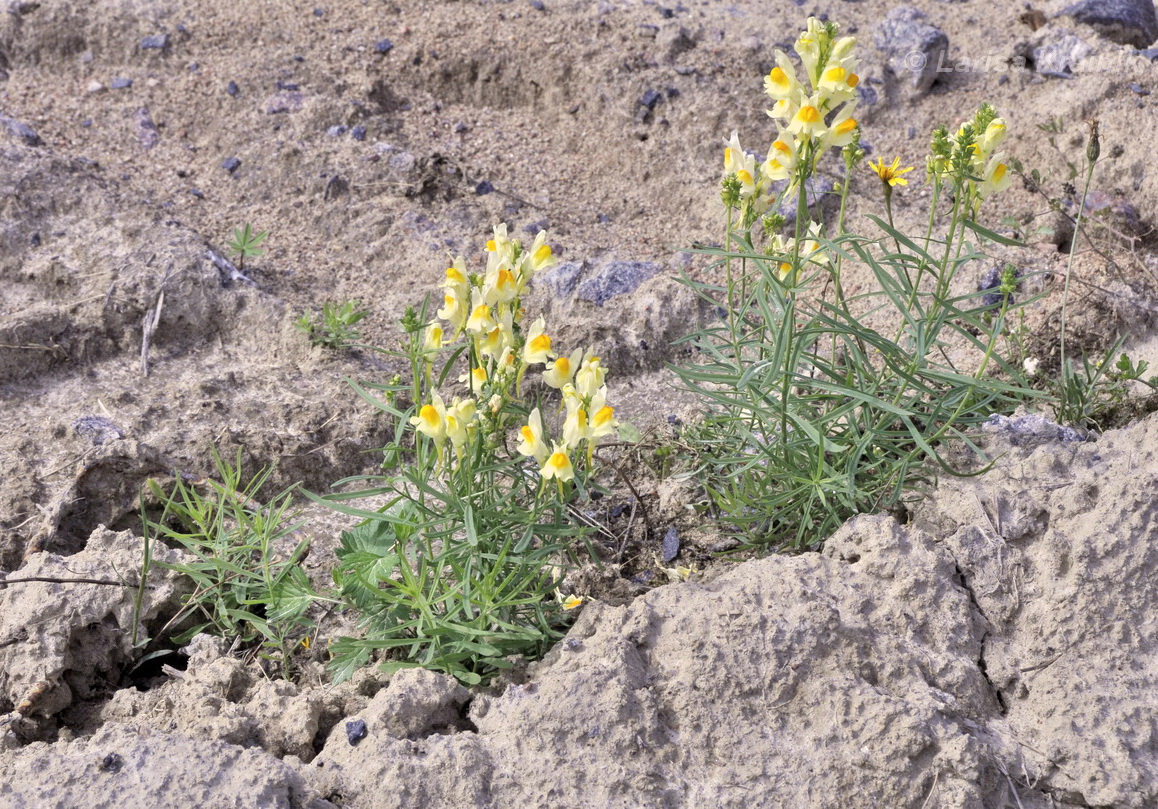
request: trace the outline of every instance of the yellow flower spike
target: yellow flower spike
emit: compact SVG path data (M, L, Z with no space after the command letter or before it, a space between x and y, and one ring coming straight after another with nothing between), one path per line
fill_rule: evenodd
M549 456L539 472L544 480L554 479L560 483L572 481L574 477L574 469L565 448L556 442Z
M887 166L884 163L883 158L878 158L878 165L873 165L870 160L868 167L877 174L880 179L891 187L899 185L907 185L908 180L902 177L902 175L913 170L912 166L900 168L901 158L896 156L891 165Z
M562 603L562 609L565 611L571 611L581 606L584 602L583 598L573 595L569 595Z

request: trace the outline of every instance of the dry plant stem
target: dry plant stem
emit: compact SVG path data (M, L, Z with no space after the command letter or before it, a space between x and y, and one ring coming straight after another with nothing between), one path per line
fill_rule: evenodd
M609 464L624 485L629 489L638 505L643 515L647 538L649 538L653 535L652 526L647 508L637 490L631 482L617 465ZM601 446L595 450L606 448Z
M1076 251L1078 236L1081 231L1081 226L1087 197L1096 163L1096 161L1089 161L1083 191L1075 221L1075 227L1073 239L1071 240L1070 251L1067 262L1061 314L1060 335L1060 366L1064 374L1066 359L1065 349L1066 345L1066 327L1068 303L1072 266Z
M66 584L89 584L107 586L117 586L129 588L137 588L139 584L112 580L85 578L73 578L39 577L34 576L0 580L0 587L11 584L36 582ZM144 585L148 589L152 589L151 585Z

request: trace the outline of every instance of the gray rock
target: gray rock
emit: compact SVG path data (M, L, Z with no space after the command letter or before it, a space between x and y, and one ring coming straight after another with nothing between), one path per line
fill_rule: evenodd
M1070 32L1059 32L1032 50L1032 58L1035 71L1042 75L1058 77L1072 76L1078 64L1093 52L1093 48L1085 41Z
M12 136L22 141L29 146L39 146L42 142L38 135L31 127L24 123L13 118L4 116L0 116L0 124L7 128L7 129Z
M660 272L660 266L654 263L638 261L613 261L606 264L596 275L583 281L579 286L577 292L580 298L594 303L598 306L603 306L611 298L632 292L644 282Z
M267 99L265 105L265 112L268 114L278 114L298 111L303 107L304 97L301 92L293 91L282 91L274 94Z
M140 40L139 47L142 50L156 49L157 50L163 50L167 48L169 44L169 38L167 34L159 34L144 37Z
M949 42L947 35L937 27L925 22L925 13L911 6L898 6L890 11L883 21L876 25L873 32L874 46L886 55L888 67L896 77L912 89L918 97L927 92L938 76L938 69L944 62L948 52Z
M124 431L109 419L99 416L84 416L73 422L73 429L78 436L88 439L95 445L99 445L124 438Z
M158 142L160 135L158 128L152 119L147 107L141 107L136 112L134 118L137 139L144 149L148 150L154 147Z
M241 163L240 159L234 156L231 156L222 161L222 168L231 174L233 174L240 167Z
M125 77L114 77L109 84L110 88L115 90L132 88L133 83L132 79Z
M1158 18L1153 0L1081 0L1064 9L1060 14L1072 17L1075 21L1092 26L1103 35L1115 42L1145 49L1158 39Z
M565 262L557 265L543 273L535 279L536 285L543 285L553 297L560 299L570 297L574 292L584 272L584 264L580 262Z

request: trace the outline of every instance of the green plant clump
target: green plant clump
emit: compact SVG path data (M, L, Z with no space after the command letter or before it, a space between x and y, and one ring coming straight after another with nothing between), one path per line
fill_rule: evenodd
M259 257L265 253L260 246L268 235L268 231L255 231L248 222L243 227L234 229L232 240L225 244L233 256L238 257L238 269L244 271L246 260Z
M316 320L307 313L302 315L295 323L295 328L305 333L313 344L336 350L354 343L359 339L360 335L355 325L369 315L369 310L359 308L358 301L347 301L340 304L324 303L320 319Z
M217 479L208 479L198 485L178 478L169 493L151 479L147 487L162 504L162 514L156 521L144 516L146 566L151 560L149 544L158 539L177 545L193 557L192 561L177 563L153 562L189 577L195 588L167 626L179 628L171 640L182 645L200 632L210 632L257 649L262 657L276 664L285 678L291 676L292 649L313 626L305 613L317 597L300 563L308 548L308 540L301 540L287 554L278 547L300 527L290 509L294 486L280 493L263 506L255 500L271 473L267 468L246 481L242 471L240 450L233 464L213 452Z
M926 232L913 238L892 226L892 193L907 183L899 160L869 166L883 193L886 217L868 216L879 234L861 237L845 228L846 197L864 153L858 146L855 40L837 36L836 25L811 19L795 45L807 75L800 78L783 52L765 82L780 129L766 160L759 164L742 150L735 134L726 148L722 195L728 215L724 248L699 251L715 258L724 283L686 282L722 316L687 339L699 360L676 369L685 384L709 403L709 414L692 432L690 444L700 447L698 464L720 519L749 545L791 549L815 548L850 515L895 508L939 470L954 471L943 454L946 441L963 438L991 416L1046 394L1028 388L1020 364L1008 360L1010 317L1027 302L1018 295L1019 274L1007 265L996 289L962 292L957 276L985 260L984 243L1019 244L980 225L976 217L984 202L1010 185L1011 176L1001 147L1006 124L987 104L953 133L942 127L934 132L926 170L932 191ZM839 148L844 164L839 214L825 236L808 195L823 152ZM850 295L841 272L851 261L870 270L873 288ZM784 237L785 218L775 212L794 205L797 216ZM935 226L941 213L947 214L947 230L939 235Z
M323 498L335 509L364 521L342 535L335 578L340 602L359 616L362 635L337 639L332 646L334 678L344 679L377 652L385 653L384 669L418 665L448 673L465 683L477 683L512 665L513 656L538 657L562 634L566 612L578 608L583 599L560 592L561 574L582 531L571 516L572 503L583 497L593 483L596 443L619 427L607 399L603 364L589 350L556 355L542 317L527 324L521 299L532 276L555 262L543 232L527 249L500 225L487 245L486 269L472 274L461 256L446 270L442 305L434 319L409 309L402 322L406 337L402 350L383 352L409 365L409 381L399 375L386 384L354 385L360 396L395 420L394 439L384 449L384 473L341 480L334 485L362 487ZM537 364L545 367L533 390L525 376ZM371 497L386 501L375 509L351 503ZM562 397L562 406L546 406L552 388Z

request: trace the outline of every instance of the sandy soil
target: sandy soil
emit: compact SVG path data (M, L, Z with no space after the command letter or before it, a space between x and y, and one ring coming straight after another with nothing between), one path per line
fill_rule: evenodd
M1073 212L1069 164L1081 166L1086 117L1099 117L1103 144L1089 209L1103 226L1078 255L1070 323L1076 344L1091 349L1127 333L1133 355L1158 365L1155 306L1158 188L1148 136L1158 125L1156 67L1135 34L1079 24L1052 1L1036 16L1020 2L915 2L949 38L948 61L926 92L894 72L872 34L892 5L884 2L458 2L142 0L12 2L0 19L0 569L13 575L113 575L136 568L136 494L147 477L207 474L211 444L275 468L274 487L300 481L313 490L369 468L389 426L358 401L343 379L380 380L397 370L374 354L311 348L291 323L324 302L357 298L370 309L365 341L389 346L402 310L435 290L448 253L475 257L496 221L524 236L544 227L580 282L598 283L619 262L639 262L649 281L599 304L549 284L535 294L563 344L593 343L607 360L620 415L647 429L696 412L663 366L703 313L674 276L707 272L687 247L721 239L720 149L732 129L754 150L770 140L761 79L810 13L830 15L861 40L864 142L871 156L923 162L930 130L991 101L1009 121L1009 151L1044 176L1042 193L1015 183L987 223L1031 242L1007 257L1039 276L1029 322L1046 369L1055 354L1061 279L1072 230L1047 198ZM849 525L824 553L711 568L701 580L588 611L550 660L502 693L470 694L431 674L387 679L368 671L341 688L273 682L205 643L182 678L144 692L126 685L128 607L107 589L26 584L0 587L0 714L37 692L38 708L0 742L0 800L17 807L145 806L176 799L198 806L539 806L569 798L611 806L1152 806L1158 804L1158 728L1144 698L1158 685L1154 623L1134 620L1155 608L1151 481L1157 440L1152 419L1093 443L1016 449L1002 470L978 481L948 480L911 527L873 518ZM268 230L267 252L237 275L215 262L235 225ZM311 511L309 573L324 581L340 519ZM898 225L920 229L929 189L915 181L896 197ZM657 483L648 492L659 522L680 520L687 490ZM879 182L866 172L854 179L851 222L879 209ZM176 605L181 583L161 579L150 621ZM352 748L342 723L359 715L382 731ZM643 588L604 586L625 600Z

